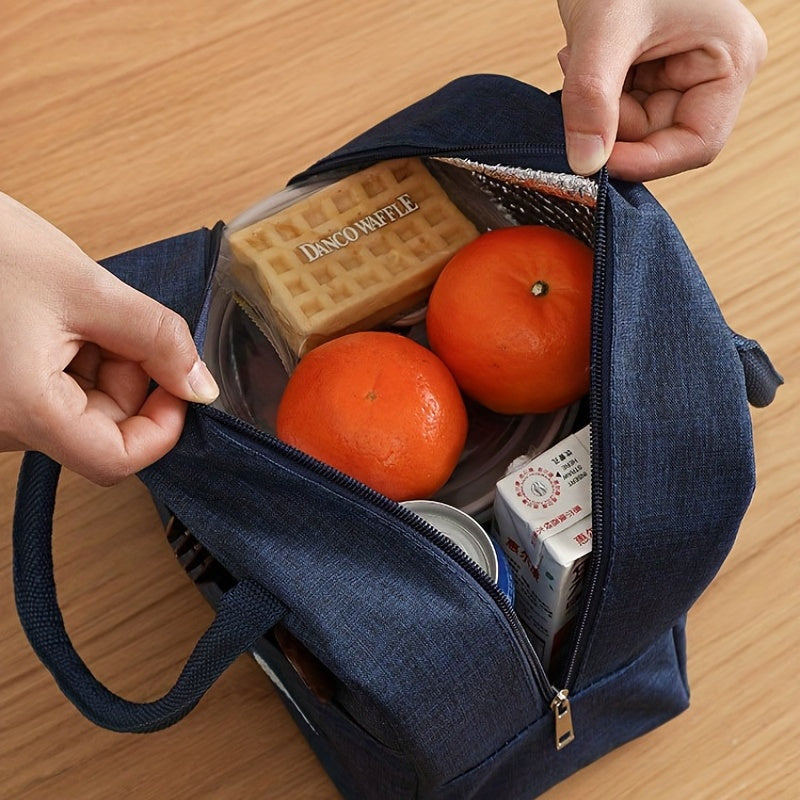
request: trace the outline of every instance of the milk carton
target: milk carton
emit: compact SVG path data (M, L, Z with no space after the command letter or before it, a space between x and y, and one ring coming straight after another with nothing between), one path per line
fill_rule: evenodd
M569 635L581 597L592 541L591 496L591 476L589 450L589 430L587 426L535 458L514 466L511 472L498 482L494 508L494 532L508 558L515 584L515 609L526 628L546 670L555 671L563 654L563 646Z

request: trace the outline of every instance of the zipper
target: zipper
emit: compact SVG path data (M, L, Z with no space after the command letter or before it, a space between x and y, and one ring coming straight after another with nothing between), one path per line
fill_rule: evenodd
M265 432L236 417L210 407L200 407L207 413L268 445L296 463L395 517L443 551L468 572L497 605L510 628L540 692L553 714L555 746L560 751L575 739L569 694L574 685L587 637L598 606L597 591L602 572L603 446L602 388L607 385L609 330L604 314L607 287L605 214L608 177L604 168L600 173L595 218L595 268L592 315L592 383L589 399L591 427L590 431L593 503L593 542L590 573L570 658L559 689L551 682L511 602L492 580L489 575L448 538L413 512L335 469L289 446L273 435ZM536 146L526 142L449 147L380 147L326 158L291 179L289 187L326 172L358 168L376 161L404 157L446 156L470 158L479 153L488 152L499 158L508 153L564 157L565 149L549 145Z
M559 750L574 739L567 690L553 687L509 599L485 571L447 537L412 511L349 476L287 444L275 436L260 429L241 419L216 408L195 404L203 413L247 436L253 438L321 479L331 483L399 520L445 553L471 575L496 604L507 622L529 667L535 683L553 713L556 724L556 746Z
M532 145L528 143L513 142L500 145L496 144L460 145L445 148L432 146L428 147L413 145L403 147L391 146L378 147L329 157L318 162L292 178L287 185L291 186L322 174L348 168L358 169L375 162L399 158L448 156L469 158L475 154L488 152L497 157L501 157L505 154L516 154L545 155L565 157L565 149L551 145Z
M562 682L568 692L574 686L581 659L586 648L587 638L599 606L598 589L607 559L603 539L605 484L603 457L607 448L603 394L608 385L609 373L611 326L607 310L611 308L607 258L606 211L608 176L605 168L601 171L596 210L594 261L595 265L591 329L591 381L589 402L590 430L590 452L592 475L592 549L590 571L584 591L581 615L576 627L571 654L565 670Z

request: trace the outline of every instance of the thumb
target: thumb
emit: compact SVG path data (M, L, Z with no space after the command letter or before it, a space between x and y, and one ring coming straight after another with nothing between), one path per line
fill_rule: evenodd
M619 116L619 105L624 83L631 61L624 52L595 31L586 35L575 35L569 45L557 55L565 76L561 98L564 121L567 155L570 166L576 174L587 175L597 172L607 161L616 139Z
M216 399L219 391L215 381L197 353L188 325L182 317L153 299L129 286L109 273L105 273L101 279L105 285L98 291L85 296L90 306L78 306L73 310L72 329L85 340L93 342L105 350L125 359L138 363L148 375L171 394L186 401L209 403Z

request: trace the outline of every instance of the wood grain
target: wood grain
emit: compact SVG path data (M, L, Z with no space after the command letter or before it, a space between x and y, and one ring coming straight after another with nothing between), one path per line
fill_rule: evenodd
M0 187L64 229L95 258L227 218L280 188L290 176L373 123L461 74L499 71L553 91L561 81L555 54L564 40L554 2L464 2L454 5L372 0L355 5L289 0L226 2L93 2L89 0L8 0L0 40ZM796 797L800 693L796 670L800 636L799 550L797 485L800 352L798 345L798 193L797 131L800 127L800 6L787 0L751 0L770 40L770 56L747 96L736 130L721 156L706 169L655 182L651 188L675 219L702 267L732 328L761 341L787 380L772 407L753 411L759 484L733 553L689 616L691 708L677 719L570 778L545 796L712 800ZM0 794L5 798L334 798L338 796L257 665L243 657L228 671L189 718L173 729L147 736L121 736L92 727L69 705L31 652L17 622L12 595L10 529L18 454L0 454ZM133 699L155 699L169 686L212 614L175 563L148 495L135 478L106 490L66 473L58 499L55 550L60 596L69 630L88 665L117 691Z

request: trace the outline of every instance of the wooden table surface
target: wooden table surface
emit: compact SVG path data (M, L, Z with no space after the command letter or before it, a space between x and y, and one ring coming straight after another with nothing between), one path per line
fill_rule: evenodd
M499 71L554 91L561 83L555 55L563 40L554 2L399 2L325 3L312 0L151 2L72 0L5 0L0 35L0 188L54 222L96 258L227 218L280 188L290 176L373 123L461 74ZM791 0L752 0L750 5L769 35L771 53L744 103L737 128L722 155L709 168L653 183L651 187L682 229L734 329L760 340L787 381L771 407L753 412L759 484L732 555L689 617L689 669L694 701L686 714L582 771L545 796L555 798L797 798L800 646L798 468L800 377L798 264L800 85L800 6ZM16 618L12 594L10 527L18 454L2 454L0 462L0 794L4 798L335 798L337 794L285 712L264 673L248 658L240 658L187 720L170 730L147 736L124 736L94 728L65 700L27 645ZM132 699L154 699L171 685L191 647L211 619L211 612L175 562L145 489L133 478L108 490L66 473L57 508L55 554L60 596L69 630L86 662L111 688Z

